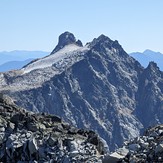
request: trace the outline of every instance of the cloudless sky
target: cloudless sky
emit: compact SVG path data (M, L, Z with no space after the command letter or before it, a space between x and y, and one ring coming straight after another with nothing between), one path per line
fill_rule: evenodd
M58 36L65 31L71 31L76 37L76 38L81 40L84 44L93 40L93 38L97 37L101 34L105 34L113 40L118 40L119 42L127 52L139 51L143 51L146 49L163 52L163 0L79 0L9 0L0 0L0 51L23 50L37 50L52 51L58 41Z

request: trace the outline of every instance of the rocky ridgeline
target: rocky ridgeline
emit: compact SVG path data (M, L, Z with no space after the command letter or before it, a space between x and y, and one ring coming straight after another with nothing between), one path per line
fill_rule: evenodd
M14 104L10 98L6 97L1 94L0 101L0 162L40 162L38 163L45 162L64 162L62 163L77 162L101 162L101 156L105 153L104 149L103 140L99 138L95 132L75 128L64 122L58 117L54 115L42 114L35 114L31 112L28 112L23 109L18 107Z
M82 47L81 41L77 41L72 33L66 32L59 36L59 40L57 45L50 55L33 62L18 71L13 71L4 73L0 73L0 91L15 99L17 105L34 112L44 112L56 115L63 118L68 123L79 128L85 128L93 130L99 134L108 144L110 152L118 148L122 146L124 141L137 137L147 128L159 124L163 124L163 73L154 62L150 62L147 68L143 68L138 62L127 54L119 43L110 39L109 37L102 35Z
M144 136L138 137L127 142L125 142L123 147L118 149L117 150L117 151L107 156L106 157L103 162L103 163L107 163L109 162L114 163L118 162L127 163L162 163L163 161L163 125L159 125L157 126L149 129L145 132Z

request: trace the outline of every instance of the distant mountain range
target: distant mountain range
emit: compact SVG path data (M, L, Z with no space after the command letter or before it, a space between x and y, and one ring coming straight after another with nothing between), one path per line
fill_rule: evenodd
M41 58L49 54L49 52L39 51L26 51L20 50L17 50L9 52L3 51L5 52L0 52L0 72L8 71L10 70L23 68L22 67L27 64L33 60L37 58Z
M24 61L10 61L5 63L1 65L0 66L0 72L6 72L7 71L20 69L25 65L29 63L34 59L32 58L33 59L28 59Z
M49 52L41 51L22 51L14 50L16 51L6 52L0 52L0 58L1 56L0 65L0 72L10 71L11 70L20 69L25 65L26 65L32 61L32 60L43 57L49 54ZM163 54L159 52L155 52L151 50L145 50L145 51L141 53L142 52L135 52L128 54L137 60L143 65L141 66L147 67L149 63L149 62L153 61L157 64L161 71L162 70L163 72Z
M157 62L157 64L161 71L162 70L163 72L163 54L159 52L155 52L151 50L145 50L143 53L139 52L135 52L128 54L130 55L140 62L144 67L147 67L149 63L149 62L154 61L156 64Z

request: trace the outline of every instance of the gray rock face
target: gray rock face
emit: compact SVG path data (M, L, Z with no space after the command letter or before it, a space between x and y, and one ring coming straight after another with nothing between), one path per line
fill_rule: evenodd
M157 126L147 130L146 131L143 136L139 137L136 138L129 141L125 142L125 146L124 144L123 148L117 149L116 151L109 155L106 155L104 159L103 158L103 163L105 163L107 159L108 161L109 159L108 163L112 158L113 161L113 159L120 163L120 162L124 163L133 162L133 163L142 162L152 163L153 162L163 162L163 143L162 139L163 133L163 125L159 125ZM125 152L121 153L122 149L126 149L124 150L128 152Z
M21 162L65 162L69 163L74 162L94 162L101 163L102 157L105 153L104 152L104 146L99 136L92 131L80 130L76 128L73 128L68 124L64 122L58 117L53 115L43 114L35 114L31 112L28 112L12 103L3 103L4 100L0 100L0 162L10 162L14 163ZM36 125L32 125L39 127L32 129L28 127L30 122ZM90 139L96 139L96 144L90 142ZM75 132L70 132L73 130ZM98 149L100 145L100 150ZM10 98L7 100L10 101Z
M76 41L76 39L74 35L72 33L68 32L66 32L62 33L59 37L59 39L58 44L55 48L51 53L52 54L58 51L64 47L65 46L69 44L77 44L79 46L83 46L81 41L79 40Z
M163 110L162 112L163 104L163 72L160 71L155 62L150 62L148 66L139 77L139 85L138 90L136 94L136 101L138 101L137 105L137 109L135 111L137 116L143 124L145 128L152 126L155 124L162 124L163 122Z
M65 52L67 58L63 58L51 66L34 70L28 73L23 73L23 69L19 71L1 74L0 81L1 79L0 88L2 90L17 100L17 104L23 107L36 112L45 112L57 115L61 117L66 121L81 128L91 129L99 133L101 137L105 139L108 144L111 151L120 146L121 146L124 141L140 135L146 127L156 124L163 123L163 74L155 64L151 62L147 68L145 69L134 59L127 54L119 44L118 41L113 41L106 36L102 35L85 45L86 50L79 49L72 52L71 53ZM75 42L74 37L73 39L69 42Z

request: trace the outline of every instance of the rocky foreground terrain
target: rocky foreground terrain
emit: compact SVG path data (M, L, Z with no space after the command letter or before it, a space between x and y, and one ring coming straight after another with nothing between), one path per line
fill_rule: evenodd
M35 114L31 112L26 111L23 109L18 107L14 104L10 98L1 94L0 101L0 162L10 163L23 162L37 162L41 163L46 162L52 163L59 162L67 163L94 162L101 163L101 156L105 154L107 147L103 140L96 134L92 131L84 130L75 128L64 122L58 117L54 115L42 114Z
M114 152L110 154L108 152L108 148L105 141L98 136L95 132L87 130L79 129L75 128L64 122L58 116L46 114L36 114L32 112L27 111L17 106L13 103L12 99L7 96L0 94L0 162L9 163L21 163L28 162L43 163L47 162L52 163L119 163L159 163L163 162L163 125L158 125L155 127L149 129L143 134L145 135L124 142L124 146L118 149Z
M156 126L151 128L147 130L146 131L143 136L141 136L125 142L123 147L116 150L116 152L114 152L111 154L105 157L105 158L103 161L103 163L117 163L115 162L124 163L162 163L163 161L163 125L158 125Z

